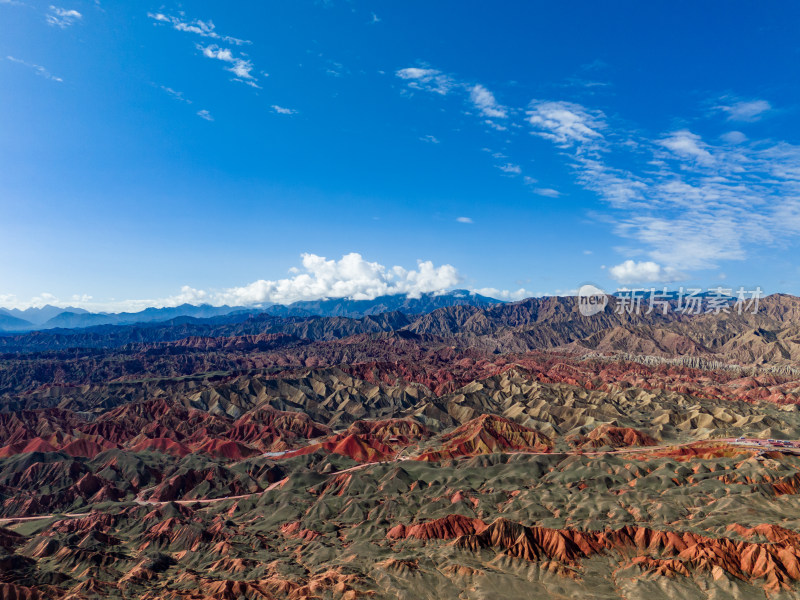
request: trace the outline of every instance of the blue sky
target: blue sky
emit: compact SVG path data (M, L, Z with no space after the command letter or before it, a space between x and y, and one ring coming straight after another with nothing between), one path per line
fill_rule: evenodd
M238 304L465 287L505 298L569 292L590 281L607 290L626 286L739 286L800 294L800 130L798 125L799 4L782 2L765 11L750 3L636 2L600 3L319 1L212 3L0 1L0 306L24 306L45 301L106 309L203 302Z

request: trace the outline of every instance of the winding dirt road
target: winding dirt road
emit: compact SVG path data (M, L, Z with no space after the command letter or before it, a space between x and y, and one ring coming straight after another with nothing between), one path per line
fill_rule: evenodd
M753 438L742 439L734 438L720 438L716 439L696 441L679 444L652 446L644 446L606 451L599 450L595 451L543 452L507 452L508 455L539 455L560 454L569 455L578 454L587 455L647 453L691 446L711 442L719 442L733 444L746 449L768 451L776 451L793 454L800 454L800 449L796 446L788 447L768 444L766 440L761 440ZM262 495L286 484L290 478L286 478L271 484L263 490L247 494L201 499L169 501L142 499L141 495L154 488L148 488L140 492L132 502L142 505L153 506L162 506L173 502L182 505L207 504L250 498ZM83 513L56 513L32 516L0 518L0 525L56 518L78 518L89 516L90 512ZM415 461L413 457L401 457L402 450L391 460L382 462L363 463L330 474L340 474L352 472L380 464L394 464L411 461ZM132 501L122 501L118 504L128 504ZM462 459L467 459L473 457L458 457Z

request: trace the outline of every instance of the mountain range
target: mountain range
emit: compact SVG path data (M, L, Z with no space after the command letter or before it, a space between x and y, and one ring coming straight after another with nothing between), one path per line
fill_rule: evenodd
M302 305L293 316L248 310L200 318L181 314L165 320L0 335L0 599L299 600L526 598L653 599L798 598L800 587L800 298L775 294L763 299L755 312L703 310L699 313L628 311L624 299L612 297L596 315L583 315L578 297L548 297L508 303L453 303L420 313L414 299L396 298L354 306L348 303Z
M38 330L83 328L101 325L125 325L162 322L182 317L206 319L225 315L263 313L279 316L334 316L357 317L394 311L410 314L426 313L441 307L457 305L488 306L502 301L464 290L453 290L446 293L428 293L415 297L403 294L381 296L371 300L331 299L312 301L300 301L285 305L273 305L262 307L240 307L183 304L176 307L148 308L138 312L109 313L105 312L93 313L81 308L71 307L61 308L50 305L22 310L0 308L0 332L17 332Z

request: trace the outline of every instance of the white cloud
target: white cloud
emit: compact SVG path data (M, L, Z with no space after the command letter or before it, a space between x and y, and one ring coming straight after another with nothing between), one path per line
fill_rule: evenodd
M756 121L762 118L764 114L772 109L771 104L765 100L755 100L743 101L744 100L725 105L719 105L714 108L727 114L729 120L737 121L752 122Z
M441 141L434 136L432 135L426 135L419 138L422 141L429 143L435 144L439 144L440 142Z
M228 65L224 68L235 75L233 80L257 89L262 89L253 73L255 67L245 54L237 55L230 49L216 44L211 44L204 46L200 44L195 44L205 57L222 61ZM181 17L177 17L160 13L148 13L146 15L157 23L170 24L174 30L196 34L201 37L217 40L226 44L241 45L251 44L250 41L219 34L212 21L204 21L197 19L189 21L185 20ZM266 77L266 73L261 73Z
M622 213L607 215L617 234L642 244L638 251L647 254L656 264L663 265L662 277L670 278L680 271L716 268L722 260L745 260L749 247L784 243L800 232L800 147L778 142L749 142L742 136L723 136L721 144L711 145L690 130L679 130L654 140L621 128L604 136L601 146L593 136L560 131L561 120L555 119L556 124L547 127L552 141L561 148L571 150L570 158L578 183L597 194ZM573 104L569 112L577 115L593 113ZM612 165L611 160L625 161L633 170L621 169Z
M456 218L456 221L460 223L467 224L471 224L474 222L471 218L463 216L461 216Z
M170 95L174 99L191 105L192 101L185 98L182 92L177 91L169 87L164 86L160 86L163 91Z
M213 293L187 289L182 290L181 298L196 294L200 298L215 304L248 305L270 302L275 303L289 303L297 301L330 298L372 299L378 296L404 293L416 297L423 293L441 291L458 284L460 278L455 268L450 265L434 266L431 261L419 261L416 270L408 270L399 266L388 268L376 262L365 261L359 253L346 254L339 260L330 260L317 255L307 253L302 255L302 272L289 278L274 281L260 280L244 286Z
M480 84L469 84L458 80L453 76L436 69L425 67L412 67L396 70L395 75L401 79L405 80L410 88L434 92L444 96L455 90L465 94L472 106L478 110L482 117L486 117L485 123L501 131L506 131L506 127L491 120L492 119L506 119L508 115L508 109L497 102L493 94L484 86Z
M530 103L528 113L528 121L534 128L534 134L551 140L561 146L566 147L596 141L603 137L600 131L606 127L602 113L591 113L581 106L572 102L535 100Z
M612 278L621 284L656 283L666 283L676 281L686 277L671 268L665 268L655 262L649 261L645 261L635 262L629 259L618 265L611 267L609 271Z
M26 62L26 61L16 58L12 56L6 56L7 60L24 66L34 70L36 74L50 80L58 82L63 82L62 78L52 75L45 67L35 64Z
M297 114L298 111L294 109L284 107L277 105L271 105L271 109L275 112L279 114L288 115L292 115Z
M478 84L471 88L470 93L470 98L475 107L485 116L491 118L500 118L504 119L508 116L506 108L497 103L493 94L482 85Z
M512 163L507 163L496 167L505 173L515 175L519 175L522 171L520 166Z
M208 110L203 109L195 113L203 119L209 121L214 121L213 117Z
M709 141L687 129L650 135L617 119L609 119L602 111L559 99L534 99L528 104L525 118L532 134L551 141L573 169L575 182L595 194L615 210L602 215L618 235L630 240L626 256L647 256L645 262L659 266L656 276L667 280L687 271L718 268L721 261L746 259L754 246L793 246L800 235L800 146L768 139L752 140L739 131L728 131ZM461 81L429 66L398 70L396 74L413 88L462 96L467 104L479 108L481 122L497 125L482 113L483 108L505 111L503 126L515 131L520 110L500 107L486 87ZM767 100L722 100L715 109L728 115L731 121L754 121L773 110ZM521 178L535 193L554 199L560 192L526 176ZM484 148L497 159L496 165L506 173L518 172L513 158Z
M275 280L259 280L243 286L219 290L205 290L183 286L178 294L165 298L102 302L98 301L81 300L64 302L51 294L43 294L26 302L21 301L12 295L0 296L0 306L22 308L52 304L58 306L73 304L91 310L122 311L137 311L149 307L174 307L185 303L240 306L260 305L273 303L286 304L297 301L330 298L372 299L383 295L406 294L417 298L423 293L444 291L459 283L461 278L455 267L448 264L436 266L430 261L418 261L415 270L397 266L387 267L379 263L367 261L358 253L345 254L340 260L329 260L321 256L307 253L302 255L302 267L291 269L292 277Z
M198 45L197 48L202 51L203 55L208 58L219 60L228 64L227 70L235 75L237 79L245 83L254 84L255 78L252 74L254 66L250 60L235 56L231 50L227 48L223 48L215 44L204 46Z
M507 131L508 129L509 128L504 125L500 125L502 124L497 123L491 119L485 119L484 122L487 125L498 131Z
M46 16L46 20L49 25L59 27L63 29L73 25L82 19L82 14L76 10L72 9L68 9L60 8L52 5L49 7L50 11Z
M669 137L662 139L659 143L681 157L693 159L702 164L709 164L713 163L714 159L711 153L707 150L707 146L704 144L699 136L687 130L682 130L671 133Z
M158 22L162 23L171 24L175 30L192 33L205 37L237 45L251 44L250 41L222 35L216 32L215 27L212 21L204 21L197 19L190 21L186 21L174 16L168 15L161 13L147 13L148 17Z
M720 136L722 140L731 144L739 144L747 141L748 140L747 136L743 133L739 131L732 131L724 133Z
M487 296L499 300L512 301L516 301L540 295L541 294L534 294L532 291L522 288L515 290L500 289L492 287L487 287L483 288L473 289L472 291L480 295Z
M402 69L395 72L396 76L408 82L409 87L416 89L431 91L445 96L456 84L454 80L449 76L436 69L411 67Z

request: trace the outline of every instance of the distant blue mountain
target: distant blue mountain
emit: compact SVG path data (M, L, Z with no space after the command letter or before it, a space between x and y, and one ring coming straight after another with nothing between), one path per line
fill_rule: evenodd
M42 324L41 329L64 328L81 328L99 325L125 325L137 323L146 323L167 321L179 317L208 318L229 314L247 309L227 306L216 307L208 305L197 306L188 304L184 304L176 307L156 308L148 308L142 311L133 313L126 312L120 313L77 313L71 310L62 312Z
M50 305L46 305L42 307L30 308L24 310L16 309L10 309L0 308L0 314L6 314L16 318L24 320L34 325L41 325L65 311L81 314L86 314L89 312L81 308L71 307L62 308Z
M315 301L301 301L286 305L275 305L258 308L182 304L176 307L158 308L148 308L139 312L107 313L91 313L83 309L73 308L61 309L51 306L23 311L15 309L0 309L0 331L11 332L50 329L74 329L105 325L126 325L163 322L184 317L206 319L241 313L251 314L260 312L283 317L290 316L307 317L312 316L356 318L390 312L400 312L406 314L418 314L427 313L439 308L457 305L486 306L503 302L465 290L454 290L443 294L426 293L417 298L406 295L390 295L378 297L372 300L330 299Z
M0 331L9 332L14 332L27 331L35 328L35 325L28 321L23 319L21 319L4 312L0 312Z
M381 296L371 300L331 299L312 301L301 301L286 305L274 305L265 309L267 313L276 316L335 316L355 318L395 311L407 314L421 314L430 312L439 308L457 305L485 306L502 303L502 301L465 290L453 290L442 294L426 293L417 298L402 294Z

